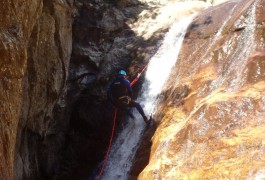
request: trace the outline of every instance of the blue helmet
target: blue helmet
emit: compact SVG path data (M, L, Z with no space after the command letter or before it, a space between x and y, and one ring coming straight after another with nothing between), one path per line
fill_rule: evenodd
M121 70L117 73L120 75L126 76L127 75L125 71L123 70Z

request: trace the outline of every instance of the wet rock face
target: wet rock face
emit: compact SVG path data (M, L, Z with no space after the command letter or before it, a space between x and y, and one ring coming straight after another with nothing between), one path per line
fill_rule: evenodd
M166 179L188 179L259 178L264 177L264 141L265 125L264 110L265 86L264 80L265 72L264 66L265 54L265 46L264 41L265 35L264 0L244 0L240 1L230 1L224 4L210 8L199 14L193 21L189 28L178 60L173 73L165 89L168 96L163 101L160 111L165 113L153 138L149 164L140 175L138 179L158 179L162 177ZM189 87L187 93L176 102L172 97L181 93L183 85Z

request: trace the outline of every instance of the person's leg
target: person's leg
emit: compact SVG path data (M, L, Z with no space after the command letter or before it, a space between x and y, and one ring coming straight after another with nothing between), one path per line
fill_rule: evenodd
M145 114L140 104L134 101L132 101L130 97L127 98L125 98L118 101L117 103L119 106L124 108L125 109L132 107L135 107L141 115L146 123L148 119ZM134 117L130 111L131 110L127 110L128 114L132 117Z
M135 119L135 118L132 112L131 113L131 108L123 108L123 110L125 110L129 116L133 119Z
M140 104L134 101L132 101L131 100L130 105L136 108L143 118L145 122L148 120Z
M135 118L133 114L131 111L131 106L129 106L126 102L126 101L121 100L117 100L115 101L116 107L117 107L122 110L126 112L132 119L136 119ZM128 103L128 100L127 101Z

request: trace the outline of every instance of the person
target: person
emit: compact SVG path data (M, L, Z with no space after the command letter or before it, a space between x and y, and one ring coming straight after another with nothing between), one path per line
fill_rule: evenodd
M116 107L127 111L129 115L133 118L135 118L134 117L130 110L131 107L135 107L141 115L146 123L148 120L148 119L139 103L132 100L133 95L131 85L129 80L127 80L126 75L126 71L122 70L120 70L117 75L115 80L111 83L109 88L108 91L108 96L110 100Z

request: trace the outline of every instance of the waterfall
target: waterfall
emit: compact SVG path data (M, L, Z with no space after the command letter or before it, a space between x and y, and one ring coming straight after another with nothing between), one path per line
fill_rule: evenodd
M150 60L150 63L146 71L145 78L139 98L136 101L143 105L144 110L146 114L150 113L154 113L156 105L157 98L161 91L163 86L169 75L172 67L176 62L178 55L180 49L188 26L192 20L193 16L189 16L180 20L180 21L174 24L166 34L163 43L159 49ZM139 141L140 141L142 132L145 126L145 124L142 118L138 112L134 111L135 120L129 119L127 125L118 136L111 148L111 151L101 179L104 180L126 180L131 167L132 163L137 147Z

